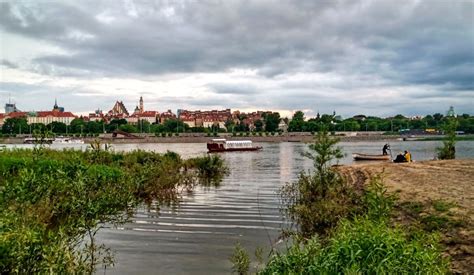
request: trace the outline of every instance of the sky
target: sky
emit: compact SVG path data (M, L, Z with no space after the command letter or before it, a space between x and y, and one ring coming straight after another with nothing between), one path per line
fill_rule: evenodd
M143 95L146 110L206 109L273 110L289 117L295 110L303 110L308 117L321 113L336 113L346 117L363 114L386 117L398 114L421 115L446 112L453 105L456 112L474 114L474 1L453 0L399 1L388 0L334 1L303 0L293 1L242 0L163 1L102 0L64 1L0 0L0 105L12 99L20 110L50 110L57 99L60 106L79 114L86 114L97 109L109 111L117 100L123 101L129 110L133 110Z

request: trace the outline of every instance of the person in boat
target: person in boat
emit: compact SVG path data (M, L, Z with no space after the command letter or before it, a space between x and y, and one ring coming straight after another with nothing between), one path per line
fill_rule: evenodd
M411 157L411 153L409 151L405 150L404 153L404 157L406 162L410 162L412 161Z
M383 147L382 152L383 150L383 155L388 155L387 149L388 150L390 150L390 148L389 144L385 144Z

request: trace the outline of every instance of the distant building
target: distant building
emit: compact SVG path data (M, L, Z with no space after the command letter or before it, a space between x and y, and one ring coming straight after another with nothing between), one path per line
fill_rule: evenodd
M59 107L57 103L57 100L55 100L55 105L54 103L53 110L51 111L56 112L63 112L65 111L64 107Z
M143 120L148 122L152 124L156 124L158 121L159 117L159 113L156 111L142 111L144 112L135 113L132 115L126 118L127 122L130 124L138 124L140 120Z
M158 122L160 123L164 123L166 121L170 119L176 119L177 117L171 110L167 110L169 111L164 112L160 114L159 114L158 118Z
M98 109L93 113L90 113L88 117L87 118L88 121L108 121L107 117L104 114L102 110Z
M357 115L352 117L354 118L352 119L360 121L365 121L367 117L364 115Z
M69 125L71 124L72 120L73 120L78 117L76 116L70 112L66 112L57 110L55 111L46 111L32 112L27 114L27 116L28 124L39 123L41 123L47 125L53 122L60 122Z
M456 117L456 113L455 113L453 105L452 107L451 105L448 111L446 116L449 117Z
M5 114L7 114L15 112L20 112L20 110L18 110L15 103L12 103L10 102L5 104Z
M108 114L110 117L119 118L124 118L129 116L129 113L122 101L116 101L115 105L113 107L108 113Z
M230 109L221 110L203 111L199 110L195 111L191 111L179 109L179 113L178 118L182 121L187 124L191 127L205 127L205 128L214 126L218 126L221 128L225 128L225 122L232 119L232 114Z

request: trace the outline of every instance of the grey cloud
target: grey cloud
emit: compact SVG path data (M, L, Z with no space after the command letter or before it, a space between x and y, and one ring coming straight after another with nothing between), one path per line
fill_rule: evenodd
M0 62L0 66L3 66L7 68L14 69L18 68L19 66L16 64L5 59L1 59Z
M84 78L107 76L137 78L170 73L224 72L237 68L257 70L259 76L274 82L274 91L262 91L260 87L220 83L218 79L207 84L208 89L221 96L217 101L246 106L264 94L271 92L278 96L261 104L292 109L315 106L304 99L295 99L295 92L317 91L325 104L350 108L350 104L358 104L359 109L364 103L340 97L353 93L361 93L365 88L398 86L415 87L431 86L431 90L425 94L406 96L422 103L423 96L435 98L451 98L472 93L474 86L474 3L467 1L363 1L224 1L145 2L139 1L115 2L111 6L109 1L53 2L41 2L37 4L18 2L0 3L0 27L7 32L21 35L58 46L68 53L43 55L32 60L31 69L42 74ZM335 75L340 78L332 82L313 80L298 82L290 79L295 73L314 73ZM205 100L189 98L182 101L186 104L205 105ZM460 104L467 109L474 102L468 101ZM110 22L102 22L100 16L110 17ZM238 95L246 95L248 99L234 98ZM334 93L331 89L347 92ZM208 101L208 106L219 103ZM280 81L285 77L291 80ZM10 66L2 61L3 66Z
M207 85L211 90L217 94L221 94L240 95L253 95L258 92L257 88L251 85L243 83L232 84L226 83L212 83Z

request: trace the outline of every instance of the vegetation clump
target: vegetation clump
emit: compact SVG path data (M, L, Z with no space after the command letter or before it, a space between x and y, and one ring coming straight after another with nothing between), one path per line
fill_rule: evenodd
M200 182L222 177L226 170L224 163L216 155L209 162L209 156L183 160L178 154L170 152L163 154L141 151L119 153L106 150L99 144L95 144L92 150L82 151L67 150L61 151L50 150L40 147L34 150L5 150L0 153L0 273L20 273L24 274L43 273L93 273L98 265L108 266L113 264L113 256L107 248L95 242L95 235L103 223L116 224L126 222L135 207L140 204L155 202L159 205L175 205L178 201L181 189L190 189ZM201 171L208 162L213 164L205 173Z
M437 239L431 235L420 235L415 238L408 235L400 228L392 228L384 221L376 221L366 217L359 217L353 220L343 220L334 232L327 244L322 244L319 238L314 237L303 246L298 244L291 247L285 255L277 255L272 258L265 269L259 274L421 274L445 274L447 270L447 263L443 259L437 244Z
M458 125L457 121L453 119L449 119L444 126L445 138L443 142L443 147L437 148L438 152L438 158L442 160L451 159L455 159L455 154L456 134L456 130Z

